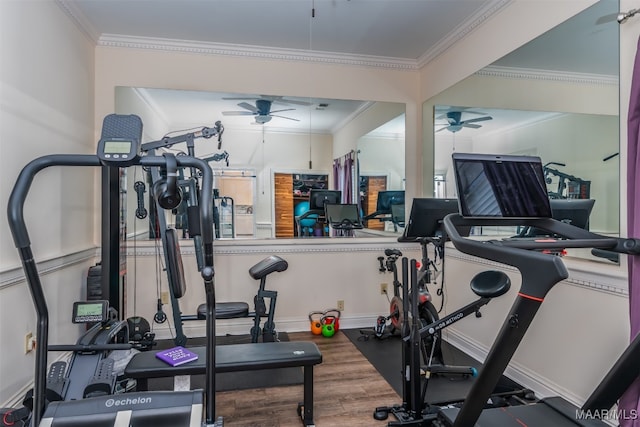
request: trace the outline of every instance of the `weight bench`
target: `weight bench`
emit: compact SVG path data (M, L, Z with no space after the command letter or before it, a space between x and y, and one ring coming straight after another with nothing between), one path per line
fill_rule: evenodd
M322 363L322 355L314 342L294 341L292 342L277 342L253 344L236 344L216 346L215 373L233 372L292 367L303 367L304 383L303 403L299 403L297 410L305 426L313 426L313 366ZM189 347L190 351L198 354L198 359L180 366L173 367L155 357L155 351L142 352L135 355L124 370L124 375L137 380L138 391L148 390L148 378L187 376L205 374L206 347Z

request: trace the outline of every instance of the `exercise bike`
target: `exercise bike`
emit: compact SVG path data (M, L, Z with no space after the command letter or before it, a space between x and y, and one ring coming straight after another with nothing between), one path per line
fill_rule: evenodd
M470 282L471 290L480 298L443 318L424 326L419 310L419 293L412 290L420 286L417 262L403 257L402 261L403 281L403 296L402 337L403 342L402 355L403 391L402 404L375 408L373 416L377 420L386 420L390 413L394 415L397 421L388 422L388 426L429 426L437 418L436 411L442 406L453 402L425 403L428 383L431 377L438 374L457 374L473 378L479 373L472 367L438 365L433 363L436 345L439 340L439 331L478 311L483 306L489 303L491 299L505 294L510 288L511 283L509 277L503 272L491 270L479 273ZM533 395L528 388L505 392L502 396L517 399L523 403ZM425 351L431 351L425 357Z
M393 296L389 301L390 307L388 316L381 315L377 318L373 331L367 330L362 330L361 334L366 337L373 335L376 338L383 339L400 333L403 317L402 284L398 278L397 260L403 255L399 249L385 249L385 257L378 257L379 269L381 273L391 272L393 275ZM432 323L438 316L437 312L431 301L431 297L426 287L423 286L418 288L419 296L419 310L421 319L428 324ZM431 277L431 271L421 273L425 277Z

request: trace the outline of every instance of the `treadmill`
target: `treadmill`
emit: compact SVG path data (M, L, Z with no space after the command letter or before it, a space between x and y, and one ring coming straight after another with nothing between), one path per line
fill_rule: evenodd
M444 227L454 246L461 252L518 268L522 278L522 284L514 303L485 361L484 366L463 404L458 407L440 408L434 425L441 427L469 427L576 426L608 426L600 417L610 414L609 410L640 374L640 338L635 338L583 406L579 408L560 397L545 398L535 403L526 405L484 409L486 403L548 293L556 284L569 276L561 257L552 254L566 248L593 248L631 255L640 255L640 239L606 237L553 219L547 194L540 158L527 156L507 156L455 153L453 159L461 214L451 214L444 218ZM548 231L557 238L512 238L501 240L482 241L462 236L461 230L477 226L528 226Z

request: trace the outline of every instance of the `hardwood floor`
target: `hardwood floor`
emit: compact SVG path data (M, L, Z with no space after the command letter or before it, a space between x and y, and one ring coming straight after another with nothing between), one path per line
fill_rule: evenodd
M309 332L288 333L290 340L315 341L323 355L323 363L314 368L314 420L317 427L351 426L384 426L389 421L375 421L372 416L375 407L400 403L400 397L350 341L345 335L339 332L334 337L328 338L313 335ZM296 411L298 402L302 401L303 389L302 385L223 392L216 393L216 414L224 416L224 426L261 427L298 427L302 425Z

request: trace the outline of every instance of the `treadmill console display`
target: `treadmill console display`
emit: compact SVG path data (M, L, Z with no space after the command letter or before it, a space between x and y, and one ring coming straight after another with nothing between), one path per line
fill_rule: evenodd
M108 318L108 301L99 300L101 301L84 301L74 302L72 320L73 323L86 323L105 322Z
M473 154L453 153L453 158L461 215L465 217L497 217L520 218L552 218L552 213L543 172L542 163L540 157L501 155Z
M136 162L139 157L139 148L137 142L132 139L120 138L104 138L99 141L97 154L103 164L110 166L116 166L121 167L128 166Z

